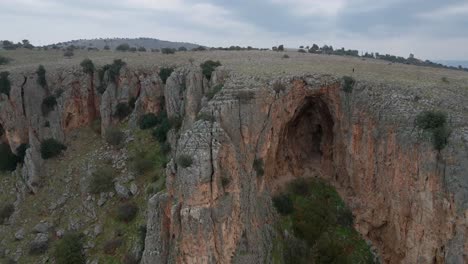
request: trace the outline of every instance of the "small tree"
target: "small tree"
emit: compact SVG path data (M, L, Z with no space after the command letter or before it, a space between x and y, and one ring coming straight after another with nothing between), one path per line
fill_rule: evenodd
M161 51L163 54L173 54L177 51L175 49L171 48L162 48Z
M18 162L23 163L25 158L27 149L30 147L29 144L23 143L16 148L16 150L18 161Z
M129 51L130 49L130 48L129 44L125 43L118 45L116 48L117 51Z
M293 213L294 211L294 206L292 201L288 195L284 194L283 194L281 195L280 195L273 197L273 204L277 210L281 215L288 215Z
M103 168L98 168L92 175L89 186L89 192L94 194L98 194L104 192L108 192L112 191L114 186L113 181L115 173L115 171L110 167L101 167Z
M10 217L14 212L15 209L13 204L9 203L5 204L3 204L0 208L0 224L3 224L6 219L10 218Z
M88 59L84 59L80 64L80 65L85 73L88 74L92 75L94 73L95 69L95 67L92 61L93 60L86 58Z
M57 101L55 96L54 95L50 95L43 99L42 106L41 105L43 115L46 116L52 111L53 111L56 105L57 105Z
M64 53L64 57L69 58L73 57L74 56L74 52L71 50L66 50Z
M11 84L9 79L8 77L10 73L7 71L3 71L5 72L0 72L0 93L2 93L8 96L9 98L11 88Z
M157 116L156 115L152 113L149 113L142 116L139 121L139 125L140 129L144 130L145 129L149 129L154 127L159 124L159 120Z
M140 52L146 52L147 51L146 48L142 47L139 47L138 50Z
M40 64L36 72L37 76L37 82L40 86L45 87L47 85L46 76L46 71L44 66Z
M279 45L278 47L278 51L284 51L284 45Z
M56 264L86 264L86 259L83 253L83 245L84 235L77 233L66 233L63 238L59 240L55 246L53 255L54 255Z
M174 68L172 67L164 67L160 69L159 75L163 83L166 84L167 79L168 79L174 70Z
M48 159L53 158L61 154L62 152L63 151L67 149L65 145L64 145L60 142L52 138L50 138L45 140L41 143L40 150L42 159Z
M261 176L260 177L264 175L264 166L263 159L256 158L253 163L253 167L256 172L257 176Z
M181 166L182 168L186 168L191 166L193 163L192 157L186 154L181 154L177 159L177 165Z
M132 221L137 215L138 211L138 207L133 203L127 203L118 207L116 213L117 219L123 222L125 222L127 223Z
M0 144L0 171L14 171L16 168L17 164L19 160L18 157L13 154L9 145L5 143L1 143L3 144Z
M204 76L209 80L210 80L213 72L217 67L221 66L221 63L218 61L206 60L208 61L206 61L200 65L202 69Z
M353 90L355 83L355 79L349 76L344 76L343 79L343 91L347 93L351 93Z
M115 113L114 114L115 116L119 118L119 120L123 120L124 119L130 114L132 109L129 107L128 103L124 102L121 102L117 104Z
M181 47L180 48L179 46L178 51L187 51L187 48L183 46Z

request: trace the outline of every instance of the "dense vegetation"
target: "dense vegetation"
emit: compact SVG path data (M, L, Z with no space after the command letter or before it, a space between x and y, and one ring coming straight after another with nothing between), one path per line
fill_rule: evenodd
M43 116L47 116L51 111L53 111L57 103L56 97L54 95L50 95L43 99L41 107Z
M0 73L0 93L2 93L8 96L9 98L11 87L11 83L8 77L9 76L9 72L5 71L1 72Z
M110 127L106 130L105 137L106 142L113 146L119 146L122 144L125 137L124 133L119 129L115 127Z
M46 71L44 66L43 65L39 65L37 71L36 70L37 78L37 82L40 86L45 87L46 87L47 83L46 78Z
M5 143L1 143L3 144L0 144L0 171L14 171L16 168L16 166L20 159L15 155L12 152L9 145Z
M174 68L172 67L164 67L160 69L159 75L164 85L165 84L167 80L174 70Z
M343 91L347 93L351 93L352 92L354 87L355 81L352 77L348 76L344 76L343 79Z
M115 59L112 64L107 64L98 70L99 84L97 88L98 92L102 94L105 92L107 85L109 81L114 83L116 84L117 83L121 68L126 65L126 63L120 59ZM106 73L107 73L108 80L104 78Z
M54 255L56 264L86 264L86 259L83 253L83 245L84 235L79 233L66 233L57 243L55 246L53 255Z
M93 61L89 59L84 59L80 64L80 65L85 73L88 74L93 74L95 70L95 67Z
M353 216L333 187L317 179L306 180L300 179L290 184L285 193L273 197L273 204L281 215L278 227L281 233L275 257L282 259L286 263L374 263L374 258L369 247L353 227ZM294 234L293 238L286 234Z
M432 135L432 142L435 149L439 151L443 149L448 143L448 138L450 134L450 131L447 124L447 114L443 112L439 111L424 111L417 115L415 122L418 128L428 132Z
M209 81L213 72L217 67L221 66L221 63L218 61L208 60L204 62L199 66L202 68L203 74Z
M51 138L50 138L41 142L40 150L42 159L48 159L53 158L61 154L62 152L63 151L67 149L65 145L55 139Z
M103 166L105 167L98 168L92 175L91 180L89 186L89 192L94 194L98 194L104 192L108 192L113 190L114 186L113 179L114 181L114 175L117 173L111 168L113 167Z

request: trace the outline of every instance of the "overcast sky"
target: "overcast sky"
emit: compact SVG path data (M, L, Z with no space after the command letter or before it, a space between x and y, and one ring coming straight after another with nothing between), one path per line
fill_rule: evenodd
M57 0L0 0L0 39L18 40L29 39L33 44L41 45L82 38L117 37L151 37L166 40L192 42L209 46L228 46L232 45L266 47L283 44L287 47L297 47L301 45L322 44L330 44L337 48L345 47L362 51L388 53L404 56L414 53L417 57L427 59L468 59L468 0L235 0Z

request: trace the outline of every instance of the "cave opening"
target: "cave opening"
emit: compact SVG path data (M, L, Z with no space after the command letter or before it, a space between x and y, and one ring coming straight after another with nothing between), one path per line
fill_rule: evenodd
M274 188L283 186L288 182L296 178L310 178L319 177L332 172L333 150L334 137L333 132L334 123L333 118L327 105L321 97L309 97L298 107L294 115L289 122L287 122L280 136L279 146L277 152L275 175L277 175L273 182Z
M273 247L273 253L286 263L375 263L375 256L366 241L353 227L354 218L350 209L345 203L337 191L327 180L332 178L335 174L334 165L334 146L335 142L334 131L335 122L332 114L325 100L319 96L305 98L288 121L284 123L279 136L277 151L270 183L273 187L272 202L279 216L277 226L279 233Z

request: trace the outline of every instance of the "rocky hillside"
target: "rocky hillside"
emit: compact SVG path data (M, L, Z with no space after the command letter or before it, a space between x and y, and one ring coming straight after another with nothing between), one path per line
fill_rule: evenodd
M142 47L148 50L155 49L169 48L173 48L177 49L181 47L184 47L190 50L191 49L199 47L201 45L191 43L181 42L174 42L162 40L151 38L112 38L110 39L89 39L75 40L61 43L53 44L60 47L65 48L73 45L77 47L93 48L104 49L105 46L109 46L109 48L113 50L121 44L129 44L130 47L135 47L137 48Z
M83 251L89 263L179 263L288 263L291 253L300 260L313 258L319 263L373 263L377 257L382 263L462 263L468 261L468 185L467 134L468 94L466 73L332 56L289 53L289 59L277 52L196 52L164 56L127 54L119 61L116 53L77 53L72 60L55 57L54 51L31 53L27 62L16 51L6 55L16 60L0 71L8 71L9 92L1 93L0 108L1 141L19 158L12 161L18 166L1 176L0 188L4 215L0 231L0 257L20 263L46 263L60 260L59 250L70 235L81 234ZM444 113L440 122L421 122L424 113ZM221 62L222 66L199 67L207 59ZM90 56L94 67L80 62ZM58 148L44 143L53 138ZM38 63L44 64L45 72L38 70Z

